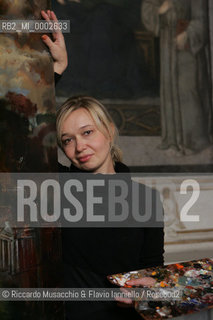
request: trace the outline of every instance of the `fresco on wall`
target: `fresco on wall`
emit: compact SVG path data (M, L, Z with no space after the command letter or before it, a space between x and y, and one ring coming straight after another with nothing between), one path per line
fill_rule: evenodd
M177 1L167 0L144 0L142 7L142 20L147 29L152 32L155 36L160 37L161 71L160 87L161 107L162 140L161 149L167 149L172 148L178 152L188 155L202 150L206 148L211 144L212 122L211 107L210 103L211 99L210 70L210 66L208 46L209 37L208 30L208 13L207 0L181 0Z
M106 100L105 104L109 109L122 135L160 135L159 86L159 40L156 38L141 25L141 0L109 0L105 1L87 0L73 1L63 0L53 1L53 7L57 15L61 19L69 19L71 22L71 30L70 34L64 34L68 50L69 60L69 65L56 89L57 97L64 97L79 94L84 94L93 96L102 100ZM144 101L142 106L141 100L145 97L152 97L151 101Z
M60 19L71 19L71 33L65 36L70 59L69 66L62 80L57 89L57 96L65 97L77 94L89 94L105 101L119 128L121 135L150 136L162 136L162 141L157 146L162 150L172 149L172 155L181 157L198 153L212 145L212 120L211 91L208 8L208 0L182 0L178 1L170 0L138 0L132 1L124 0L108 1L92 0L56 0L53 7Z
M155 77L156 69L153 57L149 56L149 51L155 56L155 45L151 43L152 39L148 39L148 33L144 29L143 34L137 33L142 30L141 25L140 10L141 0L116 0L98 1L94 0L64 1L57 0L53 2L53 7L60 19L69 19L71 22L71 33L65 36L70 58L70 64L69 69L63 78L57 89L57 93L62 96L68 96L71 90L73 94L83 93L90 94L102 99L106 98L119 99L134 99L142 97L148 93L154 96L158 94L157 85L157 81ZM153 66L147 66L148 59ZM142 40L140 47L140 36Z

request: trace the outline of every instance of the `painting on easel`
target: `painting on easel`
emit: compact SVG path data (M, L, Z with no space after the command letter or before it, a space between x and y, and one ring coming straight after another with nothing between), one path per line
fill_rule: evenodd
M0 40L0 170L1 174L0 185L1 194L0 215L6 220L0 226L0 286L4 288L33 288L57 286L60 275L60 246L59 231L51 229L34 229L27 227L22 229L12 228L6 219L10 213L10 207L3 204L5 185L11 181L12 177L10 173L37 172L54 172L57 166L57 151L55 129L55 89L53 68L51 56L42 42L40 33L17 33L0 33ZM40 302L33 303L0 301L0 319L18 319L60 319L63 315L62 305L57 303L51 304ZM51 4L49 0L34 0L30 1L2 0L0 4L0 19L11 20L41 19L40 11L49 8Z

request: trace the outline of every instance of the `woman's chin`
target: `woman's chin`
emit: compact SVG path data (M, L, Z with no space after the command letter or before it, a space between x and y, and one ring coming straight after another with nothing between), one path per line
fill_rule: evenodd
M94 166L90 165L85 163L86 164L82 164L78 166L78 168L85 171L92 172L95 170Z

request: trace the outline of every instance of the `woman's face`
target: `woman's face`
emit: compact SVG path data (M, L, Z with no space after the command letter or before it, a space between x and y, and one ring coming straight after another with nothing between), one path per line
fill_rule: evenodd
M115 173L112 159L110 151L110 137L105 136L102 132L99 131L94 121L87 110L83 108L81 108L72 112L65 120L62 124L61 129L61 138L64 151L66 155L72 162L77 168L95 173Z

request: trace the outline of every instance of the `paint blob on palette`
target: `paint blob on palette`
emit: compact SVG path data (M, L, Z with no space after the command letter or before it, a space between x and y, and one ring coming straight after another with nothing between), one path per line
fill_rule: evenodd
M205 309L213 308L213 259L206 258L206 259L185 262L173 264L162 267L157 267L117 274L108 276L108 280L114 284L123 287L130 287L125 283L130 280L146 277L153 277L156 281L152 288L169 288L180 289L183 293L181 300L177 300L147 301L135 301L135 308L145 320L158 319L167 319L186 314L198 312Z

